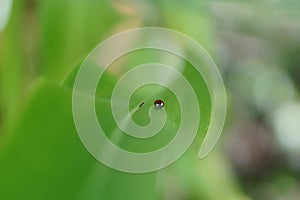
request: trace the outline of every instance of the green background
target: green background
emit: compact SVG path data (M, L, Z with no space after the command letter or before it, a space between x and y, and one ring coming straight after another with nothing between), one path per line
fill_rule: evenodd
M157 0L153 1L115 0L110 1L98 0L14 0L12 14L7 26L0 34L0 199L6 200L15 199L81 199L85 200L102 199L128 199L217 200L280 199L295 200L300 196L300 129L299 125L300 115L299 95L300 81L300 4L296 1L203 1L189 0L185 1ZM202 78L189 63L183 62L184 69L183 74L192 84L197 94L201 111L201 119L199 133L191 148L174 164L160 171L144 174L128 174L108 168L92 157L82 144L75 129L72 114L72 87L77 70L81 62L97 44L112 35L121 31L144 26L157 26L177 30L193 38L207 50L217 64L223 76L227 91L228 109L226 124L220 140L211 154L203 160L198 159L197 154L201 143L206 133L210 117L210 100L207 88ZM157 93L156 86L148 86L137 91L130 100L130 109L145 101L145 106L132 118L139 124L144 125L149 122L148 109L157 97L165 100L168 120L160 135L145 141L135 140L127 136L111 140L122 148L139 152L146 152L163 146L173 137L180 120L179 106L174 95L165 89ZM122 65L122 70L114 71L117 67L107 71L98 86L96 102L97 116L109 134L117 127L107 106L111 91L115 83L122 74L132 66L157 60L162 55L145 49L118 60L115 66Z

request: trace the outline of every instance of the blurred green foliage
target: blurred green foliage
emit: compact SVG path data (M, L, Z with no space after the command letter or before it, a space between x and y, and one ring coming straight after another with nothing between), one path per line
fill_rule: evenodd
M19 1L15 0L11 18L5 30L0 35L0 199L6 200L15 199L131 199L180 199L226 200L241 199L299 199L299 149L291 151L280 139L282 133L277 133L272 120L278 109L291 102L299 102L299 58L300 42L299 5L298 1L277 2L265 1L255 1L250 3L237 1L184 1L158 0L154 1L114 0L110 1L82 0L33 0ZM94 159L83 146L77 134L72 117L72 87L79 64L98 43L117 32L143 26L159 26L180 31L192 37L206 48L219 65L228 88L228 99L231 101L226 133L221 142L207 159L198 161L197 152L206 131L210 115L210 100L206 85L200 75L197 75L189 63L184 63L185 69L183 73L192 84L197 94L201 111L200 131L193 145L186 154L170 167L153 173L141 174L129 174L116 171L105 166ZM98 117L109 132L115 128L111 113L105 109L108 102L101 100L109 98L112 87L122 73L114 73L113 69L105 73L104 79L99 82L96 107ZM169 91L165 90L160 93L149 93L153 88L148 87L137 91L129 106L134 107L146 98L145 93L163 98L171 102L167 111L173 111L164 131L173 133L173 124L179 121L178 103ZM173 135L153 138L152 144L140 143L125 136L120 140L112 141L124 148L145 151L158 147L166 143ZM118 60L123 66L122 70L127 70L130 66L153 61L157 56L150 51L143 51ZM132 118L138 123L143 124L148 122L145 109ZM300 137L296 134L289 141L298 141Z

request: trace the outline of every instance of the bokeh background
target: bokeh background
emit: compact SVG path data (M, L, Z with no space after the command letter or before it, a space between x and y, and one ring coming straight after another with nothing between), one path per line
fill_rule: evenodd
M0 199L6 200L15 199L118 199L223 200L300 200L300 103L299 99L300 81L300 2L296 0L241 1L153 0L21 0L14 0L10 17L0 33ZM139 175L122 173L108 168L97 162L85 149L78 138L72 118L71 101L72 76L74 69L97 44L111 35L120 31L143 26L156 26L174 29L189 35L205 47L219 67L227 89L228 109L226 124L222 136L213 152L204 160L197 160L197 151L192 151L191 156L185 156L173 165L158 172ZM6 7L0 3L0 18Z

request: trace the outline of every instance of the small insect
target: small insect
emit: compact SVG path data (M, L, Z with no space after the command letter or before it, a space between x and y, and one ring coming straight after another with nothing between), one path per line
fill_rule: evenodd
M139 106L140 109L144 104L144 102L142 102Z
M163 108L165 104L163 100L157 99L156 101L155 99L154 106L157 108Z

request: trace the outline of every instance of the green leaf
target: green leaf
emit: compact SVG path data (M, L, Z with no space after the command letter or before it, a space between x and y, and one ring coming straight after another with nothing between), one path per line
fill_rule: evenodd
M148 199L155 199L155 173L136 175L128 174L115 171L104 166L94 159L86 150L82 144L76 132L73 121L71 107L71 90L64 88L42 81L35 86L33 94L30 99L27 107L16 123L16 128L10 133L3 150L0 155L0 199L47 199L51 200L56 199L86 199L86 194L91 199L120 199L124 197L131 199L145 199L145 194Z

